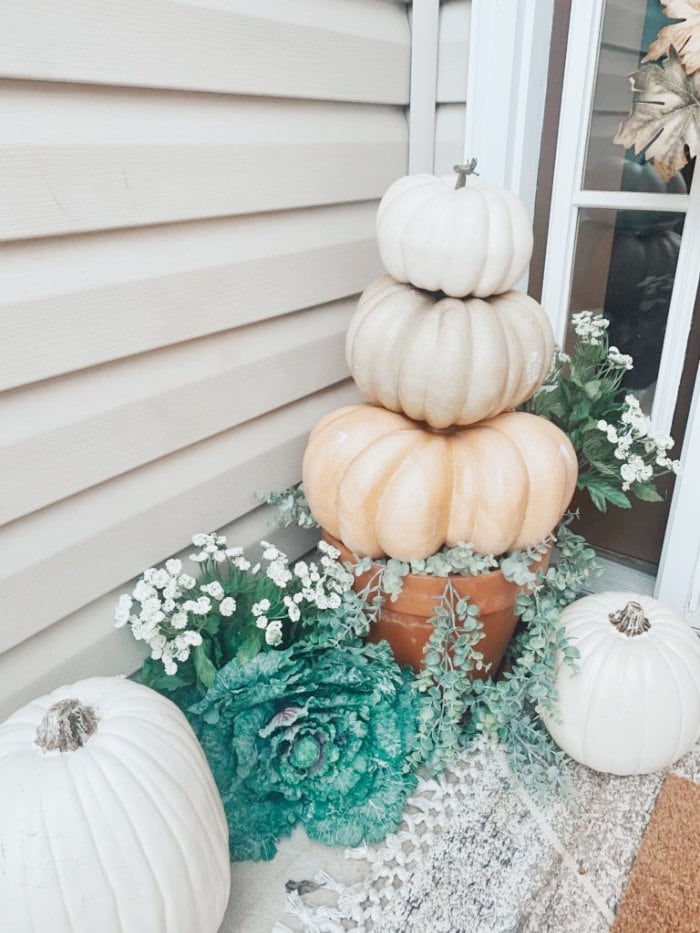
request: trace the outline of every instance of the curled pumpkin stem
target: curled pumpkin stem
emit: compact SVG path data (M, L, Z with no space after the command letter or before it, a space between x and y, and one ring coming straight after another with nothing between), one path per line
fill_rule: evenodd
M76 751L84 745L97 730L98 718L94 708L82 704L76 699L64 699L53 704L47 711L36 731L35 742L44 752L59 751L63 753Z
M473 158L461 165L454 165L453 170L457 173L458 177L455 186L455 190L465 187L467 175L476 175L480 174L475 171L477 163L477 158Z
M621 633L631 637L642 634L650 629L651 624L644 614L644 610L640 604L631 600L623 609L613 612L609 614L609 620Z

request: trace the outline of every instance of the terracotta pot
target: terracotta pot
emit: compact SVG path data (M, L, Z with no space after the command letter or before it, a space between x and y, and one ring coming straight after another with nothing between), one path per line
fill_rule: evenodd
M399 665L411 665L417 672L423 665L423 649L433 629L431 620L438 598L443 594L447 578L409 574L403 578L403 589L395 603L387 600L371 630L368 640L375 642L385 639L389 642ZM474 677L486 679L497 671L517 624L514 608L517 595L526 588L507 581L500 569L487 573L468 577L456 575L451 578L457 593L478 606L485 633L476 647L483 653L485 663L490 665L488 671L475 672ZM324 538L341 552L341 561L357 562L357 557L338 540L324 531ZM374 563L373 569L355 579L354 589L359 592L373 579L380 568ZM541 559L542 570L547 568L550 555L549 550Z

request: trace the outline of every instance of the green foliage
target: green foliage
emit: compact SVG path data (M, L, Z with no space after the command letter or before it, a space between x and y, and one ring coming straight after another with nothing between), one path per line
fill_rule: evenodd
M244 665L232 660L218 672L204 699L186 710L202 744L224 802L229 825L232 859L268 859L274 856L277 842L301 821L310 837L327 844L353 846L363 841L376 842L398 827L407 798L417 779L403 768L415 731L417 696L412 678L399 670L387 644L323 647L298 644L283 651L257 655ZM183 695L185 707L192 695Z
M476 671L485 670L483 655L476 647L483 636L483 628L478 615L478 608L459 596L449 577L442 595L437 602L432 620L433 629L424 652L424 666L416 678L423 700L418 717L418 733L408 761L414 766L426 764L432 772L440 772L460 748L462 721L468 708L474 684L471 675Z
M476 735L485 735L500 742L509 757L511 766L536 796L542 794L547 786L565 784L564 754L555 746L543 725L539 714L544 712L557 717L556 667L560 659L574 667L579 651L568 642L560 617L561 610L579 596L592 573L596 572L595 552L580 535L573 533L569 526L573 516L568 516L556 530L557 558L545 573L538 571L529 591L518 595L516 609L521 628L509 648L511 667L500 680L475 681L469 705L470 716L464 735L466 742Z
M316 529L320 527L311 514L302 483L297 483L279 491L260 493L259 498L265 503L275 507L272 525L278 527L287 527L294 525L308 529Z
M121 596L116 611L117 625L129 625L133 637L148 644L152 652L143 665L138 679L147 686L169 692L193 685L202 694L212 686L217 671L234 659L243 666L259 653L283 649L302 640L318 646L330 647L355 642L367 633L370 619L362 599L352 591L353 576L336 560L340 553L324 541L319 542L319 561L298 561L291 570L287 556L270 543L263 540L261 560L253 566L240 548L228 548L222 535L195 535L194 544L202 550L189 556L197 566L197 577L182 573L182 561L170 560L161 568L148 568L130 594Z
M586 491L594 506L604 513L609 505L624 509L631 508L631 495L648 502L661 500L653 481L662 475L679 470L679 463L670 459L667 452L673 445L672 439L654 432L649 418L643 413L635 396L621 389L624 373L633 367L632 358L609 346L607 332L608 320L585 310L572 317L577 340L571 355L558 352L545 382L535 395L522 408L552 421L568 435L577 453L579 469L578 488Z

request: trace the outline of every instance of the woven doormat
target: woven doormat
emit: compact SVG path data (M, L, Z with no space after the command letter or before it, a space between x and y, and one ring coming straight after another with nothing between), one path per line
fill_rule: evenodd
M612 929L613 933L700 933L700 786L684 778L669 775L664 782L635 860L624 895Z

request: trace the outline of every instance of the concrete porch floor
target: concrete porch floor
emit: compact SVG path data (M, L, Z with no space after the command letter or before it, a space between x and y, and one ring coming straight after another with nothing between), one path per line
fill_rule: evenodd
M609 929L665 773L628 778L599 774L572 763L572 792L568 798L555 798L545 805L538 805L507 769L500 754L488 749L477 752L468 764L470 775L460 782L457 806L429 846L423 846L412 864L408 880L385 889L380 921L363 929L394 933L601 933ZM298 919L285 913L287 880L313 879L319 869L348 884L361 882L370 872L366 861L346 859L343 850L329 848L310 841L301 828L281 843L275 859L266 863L234 863L232 870L232 895L221 933L267 933L276 929L309 930ZM700 744L670 770L700 783ZM310 899L328 903L328 895L320 892Z

